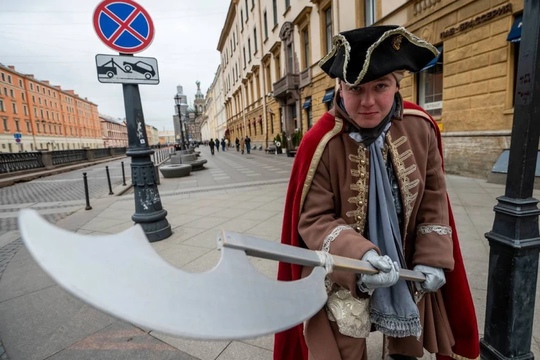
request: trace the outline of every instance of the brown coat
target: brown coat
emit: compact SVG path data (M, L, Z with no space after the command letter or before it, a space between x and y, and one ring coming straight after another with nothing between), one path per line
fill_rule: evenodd
M419 264L452 270L454 265L451 235L434 231L440 227L449 227L445 180L436 135L429 122L417 116L405 115L402 120L394 119L386 138L386 152L392 162L399 184L404 216L402 232L406 260L409 268ZM318 149L318 162L314 161L306 182L309 187L300 216L299 234L309 249L321 250L325 239L338 225L350 225L354 230L343 230L330 244L330 253L337 255L360 259L366 251L376 247L363 236L367 212L369 173L369 153L365 146L356 142L344 132L331 139L325 148ZM389 352L421 357L423 353L422 347L433 353L451 354L451 346L454 342L440 293L429 293L418 303L423 330L422 338L418 342L415 338L391 339ZM306 341L313 352L313 344L317 344L317 354L312 358L330 360L348 360L343 351L338 357L337 345L338 341L331 332L326 311L323 309L306 324ZM349 290L356 296L356 274L337 271L329 276L332 281ZM303 275L307 275L311 270L305 267Z

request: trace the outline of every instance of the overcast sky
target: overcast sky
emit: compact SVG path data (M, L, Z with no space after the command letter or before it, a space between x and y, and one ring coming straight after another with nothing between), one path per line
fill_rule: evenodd
M65 90L72 89L80 96L97 104L100 113L117 118L125 118L122 84L101 84L97 79L95 54L119 55L117 51L108 48L97 36L92 23L93 13L101 0L3 0L0 12L0 63L15 66L18 72L32 74L39 80L47 80ZM173 130L174 98L177 85L182 85L189 104L193 103L197 80L201 81L201 89L204 95L211 84L220 61L219 53L216 48L230 2L226 0L136 0L149 14L153 21L155 29L154 40L150 46L134 56L157 58L160 83L156 85L139 85L146 124L154 126L160 130Z

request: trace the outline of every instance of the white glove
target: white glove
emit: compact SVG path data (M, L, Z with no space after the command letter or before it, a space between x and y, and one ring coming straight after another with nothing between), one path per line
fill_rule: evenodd
M362 258L363 261L367 261L374 267L380 271L376 274L362 274L359 276L358 283L360 289L365 288L372 290L381 287L389 287L395 284L399 279L399 266L397 262L393 262L389 256L379 256L375 250L369 250Z
M446 281L443 269L424 265L416 265L413 270L423 273L425 277L425 281L421 283L422 289L428 292L434 292L443 286L446 282Z

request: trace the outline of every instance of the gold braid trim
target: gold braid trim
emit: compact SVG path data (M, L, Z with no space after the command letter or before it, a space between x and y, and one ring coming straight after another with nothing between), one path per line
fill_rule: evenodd
M366 154L367 150L364 144L360 143L357 150L357 155L349 154L348 158L351 162L356 163L356 170L352 166L350 171L352 176L358 178L355 182L350 185L351 190L358 192L358 195L348 199L348 203L356 205L356 210L348 211L346 212L346 216L354 218L354 225L352 225L355 231L359 233L363 233L366 220L366 214L368 198L368 187L369 173L368 169L369 165L369 160Z
M419 193L413 193L411 190L415 188L420 184L418 179L412 181L408 176L417 169L415 163L408 167L405 167L404 161L412 155L412 151L409 149L400 154L398 148L407 142L407 139L404 135L393 142L390 132L387 132L387 142L391 155L391 159L394 164L400 188L401 195L404 208L404 222L405 226L404 233L407 234L407 225L409 222L410 216L412 212L414 203Z
M317 168L323 153L327 145L331 138L332 138L342 130L344 121L335 116L335 123L334 128L323 136L316 149L311 161L305 181L303 187L301 198L301 202L299 208L299 212L298 217L302 210L305 199L310 188Z

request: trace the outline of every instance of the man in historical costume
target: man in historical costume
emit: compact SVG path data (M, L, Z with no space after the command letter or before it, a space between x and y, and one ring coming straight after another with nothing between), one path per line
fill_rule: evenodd
M437 49L398 26L378 26L344 32L334 37L332 50L320 63L321 68L332 77L339 79L339 87L334 102L334 108L322 116L304 137L296 155L286 200L282 234L282 243L325 251L337 255L366 260L381 271L375 275L360 275L339 271L329 274L326 282L329 299L325 307L303 324L275 335L274 360L322 359L327 360L367 359L365 338L373 330L381 331L388 340L388 354L395 359L412 359L423 356L424 349L442 359L448 358L473 359L479 356L479 342L475 311L464 268L444 178L440 133L435 122L422 108L402 100L398 90L403 70L420 71L437 53ZM290 281L307 276L312 269L286 263L279 263L278 280ZM398 280L399 267L413 269L424 274L427 280L421 284Z

